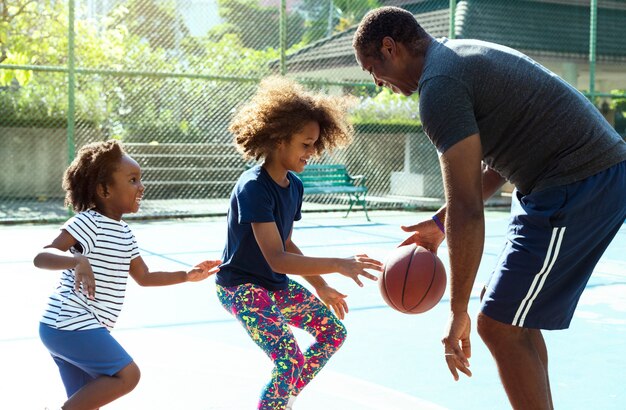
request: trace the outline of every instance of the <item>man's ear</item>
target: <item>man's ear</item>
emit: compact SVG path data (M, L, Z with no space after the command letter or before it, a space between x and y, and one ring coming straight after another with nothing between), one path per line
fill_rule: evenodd
M381 50L384 56L389 56L396 53L397 44L396 43L394 39L388 36L387 36L382 39L382 45Z

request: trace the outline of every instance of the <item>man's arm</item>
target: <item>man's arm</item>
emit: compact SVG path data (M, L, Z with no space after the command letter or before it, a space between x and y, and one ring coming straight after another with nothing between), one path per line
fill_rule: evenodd
M440 158L446 198L445 226L450 265L450 317L447 331L442 341L445 349L445 359L454 378L458 380L457 370L471 377L468 359L471 355L470 333L471 323L467 310L469 300L482 255L484 242L484 214L483 201L484 195L495 192L498 179L490 172L486 175L491 184L483 188L482 149L479 134L474 134L462 140L447 150Z
M428 249L435 252L444 239L444 236L440 228L433 220L429 218L415 224L401 227L405 232L415 232L401 243L401 246L411 243L415 243ZM484 202L490 198L507 180L494 170L483 163L481 179L482 181L482 197ZM445 204L434 213L439 221L445 225L447 210L447 204Z
M490 198L508 181L494 170L487 165L483 163L482 166L482 194L483 202L487 201ZM440 220L445 223L446 213L447 204L445 204L435 213Z
M474 134L454 145L443 154L440 159L446 197L446 211L445 222L447 243L450 255L451 297L452 310L466 311L474 281L482 256L484 237L483 175L482 158L482 148L478 134ZM489 192L494 188L490 187Z
M483 202L490 198L503 186L506 181L507 180L497 172L485 164L483 162L482 167L482 184Z

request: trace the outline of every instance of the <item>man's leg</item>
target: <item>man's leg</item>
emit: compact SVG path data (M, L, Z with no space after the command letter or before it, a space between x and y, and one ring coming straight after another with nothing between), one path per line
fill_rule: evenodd
M555 408L553 404L549 379L548 362L548 354L546 345L542 334L539 329L528 329L530 333L533 340L532 340L539 355L545 369L547 386L548 386L549 402L551 409Z
M504 248L484 293L478 321L478 331L495 359L501 379L512 406L517 409L552 409L552 402L548 372L548 354L540 329L568 329L579 299L598 261L623 224L626 213L626 197L623 193L626 186L626 161L584 180L558 187L537 191L524 196L516 191L512 198L511 218Z
M477 322L478 332L490 351L496 362L500 377L510 402L514 409L532 410L549 410L553 409L547 367L547 350L540 331L535 329L527 329L502 323L490 318L482 313L479 313Z

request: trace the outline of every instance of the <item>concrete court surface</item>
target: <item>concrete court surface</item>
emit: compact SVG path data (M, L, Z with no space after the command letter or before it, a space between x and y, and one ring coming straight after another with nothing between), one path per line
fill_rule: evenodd
M376 283L368 281L362 289L348 279L335 274L325 277L330 284L347 294L350 312L344 322L349 330L348 340L317 378L304 390L294 407L299 410L316 409L358 410L381 409L508 409L508 404L491 357L473 328L472 377L453 382L444 361L440 340L447 318L447 294L437 307L422 315L403 315L388 308L381 299ZM158 288L141 288L130 280L125 305L114 334L143 370L138 388L105 409L254 409L259 391L268 378L272 364L216 300L213 278L201 282ZM624 373L626 342L626 224L600 262L582 298L569 331L544 332L550 354L551 380L556 409L626 409ZM0 276L3 286L0 308L2 328L0 335L0 410L57 408L64 400L64 391L54 363L36 335L39 316L59 274L34 268L31 259L40 247L56 235L59 224L0 226ZM340 214L305 214L294 230L294 240L306 255L345 256L364 252L381 260L407 235L398 226L411 223L429 214L413 212L380 212L371 212L372 222L367 222L360 211L343 219ZM219 259L225 234L225 218L130 222L146 262L153 270L177 270L204 259ZM508 212L491 210L487 215L487 237L485 251L470 308L474 318L477 312L479 288L488 277L502 246ZM306 333L295 331L303 348L312 341ZM447 250L444 243L438 254L447 266Z

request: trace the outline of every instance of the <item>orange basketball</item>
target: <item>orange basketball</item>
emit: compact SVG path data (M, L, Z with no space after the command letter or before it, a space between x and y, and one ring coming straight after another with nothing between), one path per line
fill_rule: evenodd
M445 269L440 259L433 253L422 247L412 244L396 248L389 256L384 266L384 270L379 279L379 287L383 298L388 305L401 313L414 314L426 312L435 306L441 299L445 291L447 280Z

